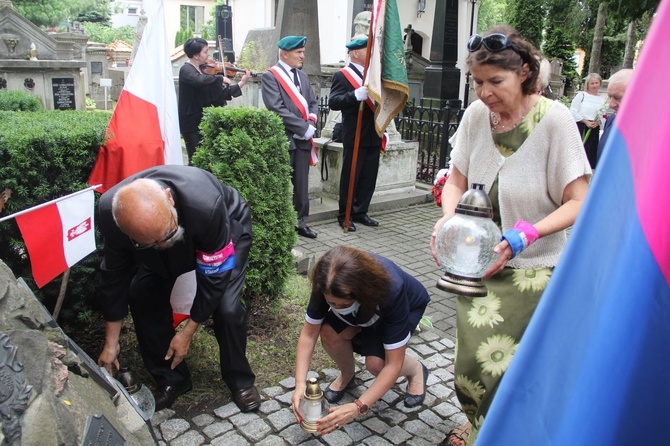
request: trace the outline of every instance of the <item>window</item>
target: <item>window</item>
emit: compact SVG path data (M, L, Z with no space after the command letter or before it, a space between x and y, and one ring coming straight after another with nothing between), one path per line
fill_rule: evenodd
M193 33L200 33L204 20L204 6L198 6L180 5L180 29L191 31Z
M127 14L130 15L138 15L138 8L136 7L129 7L127 11Z

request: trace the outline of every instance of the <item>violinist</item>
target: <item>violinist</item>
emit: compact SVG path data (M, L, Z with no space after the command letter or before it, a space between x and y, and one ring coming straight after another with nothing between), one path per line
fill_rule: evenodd
M230 79L226 77L224 72L213 74L206 74L216 70L216 63L212 69L212 62L209 58L209 49L208 42L201 38L190 38L183 45L184 51L189 60L181 67L179 74L179 100L178 107L180 131L185 142L188 155L189 165L201 138L199 127L203 114L203 108L211 106L225 106L228 100L242 95L241 89L252 75L247 69L237 84L231 85Z

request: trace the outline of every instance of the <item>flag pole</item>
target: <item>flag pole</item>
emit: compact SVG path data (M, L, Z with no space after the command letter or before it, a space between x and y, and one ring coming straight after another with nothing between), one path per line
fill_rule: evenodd
M352 158L349 181L343 228L344 233L348 233L349 224L351 216L351 212L355 180L355 175L360 142L362 124L365 101L360 101L358 113L355 137ZM365 85L365 81L370 60L371 54L371 48L373 36L374 11L371 11L371 15L370 24L366 49L366 56L365 65L363 68L363 74L362 85Z
M2 222L34 211L45 207L61 201L75 196L81 194L90 190L94 190L102 186L101 184L98 184L62 197L52 200L10 215L0 218L0 222Z
M69 279L71 269L67 268L63 274L60 287L59 292L52 316L53 320L57 322L58 317L63 303Z

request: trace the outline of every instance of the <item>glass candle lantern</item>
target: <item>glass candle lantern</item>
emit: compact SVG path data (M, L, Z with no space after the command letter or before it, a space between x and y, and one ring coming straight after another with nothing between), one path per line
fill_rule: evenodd
M324 397L323 392L319 386L316 378L310 378L307 382L307 387L305 391L304 397L300 402L298 411L302 419L300 424L302 429L307 432L313 433L317 432L317 426L316 422L328 414L329 405L327 401Z
M151 418L155 411L155 399L150 389L145 385L140 382L139 378L135 372L127 367L121 367L117 375L118 381L127 391L130 396L137 405L145 414L147 418Z
M458 203L454 215L447 220L438 231L435 242L435 247L438 259L446 273L437 282L438 288L451 293L472 297L483 297L487 295L487 291L482 279L483 275L495 261L498 255L492 250L500 242L501 232L492 219L492 204L482 184L473 183L472 188L465 192Z

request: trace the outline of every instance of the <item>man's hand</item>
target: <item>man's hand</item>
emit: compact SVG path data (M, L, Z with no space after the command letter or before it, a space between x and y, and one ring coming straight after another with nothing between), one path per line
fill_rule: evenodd
M307 131L305 133L304 138L305 140L309 140L315 134L316 130L316 128L312 125L310 124L308 127Z
M188 353L190 345L191 338L183 333L183 331L178 333L173 337L169 347L166 355L164 359L166 360L173 359L170 367L173 369L180 363L181 363Z
M166 361L172 358L171 369L174 369L185 358L188 353L193 335L199 326L199 324L194 322L190 318L185 327L173 337L168 349L165 359Z
M120 351L119 337L122 325L122 321L105 321L105 342L103 349L97 362L98 365L105 368L112 376L113 374L112 365L118 370L119 366L118 358Z
M112 366L114 366L117 371L119 367L118 357L120 353L120 346L118 342L116 344L108 346L106 343L98 359L97 364L102 367L103 367L113 376Z
M357 100L358 101L362 101L367 99L368 97L368 88L364 86L362 86L353 91Z

